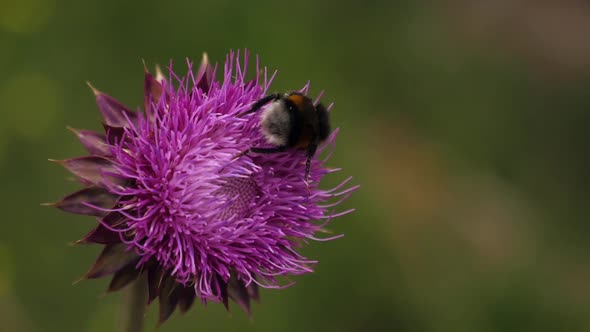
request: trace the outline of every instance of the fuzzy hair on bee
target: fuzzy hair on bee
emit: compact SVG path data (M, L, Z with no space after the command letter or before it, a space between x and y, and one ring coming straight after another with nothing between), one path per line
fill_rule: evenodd
M260 125L263 134L267 142L275 147L268 148L252 147L236 155L234 159L249 153L266 153L264 154L283 152L291 148L305 150L307 154L305 177L306 183L309 176L311 161L314 156L318 146L327 139L330 133L330 126L329 113L323 104L314 105L310 98L298 92L292 92L283 94L271 94L255 102L249 110L237 116L242 116L262 110Z

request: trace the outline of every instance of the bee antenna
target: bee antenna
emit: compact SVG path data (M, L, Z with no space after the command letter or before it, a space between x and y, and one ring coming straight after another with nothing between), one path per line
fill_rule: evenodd
M238 114L237 117L242 117L245 115L258 111L263 106L272 100L276 100L280 98L280 94L275 93L262 98L255 102L249 110Z

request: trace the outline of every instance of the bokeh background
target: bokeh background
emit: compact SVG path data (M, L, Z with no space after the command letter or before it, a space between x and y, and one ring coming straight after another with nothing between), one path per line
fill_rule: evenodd
M590 3L572 0L314 1L151 1L0 0L0 201L3 207L0 228L0 331L117 331L121 325L123 293L103 295L109 280L89 281L72 285L86 270L101 249L97 246L68 246L94 226L94 220L42 207L38 203L55 200L78 187L61 167L47 162L47 158L69 158L84 152L66 126L99 130L99 115L86 79L134 108L142 103L143 58L150 65L168 63L171 57L180 67L187 56L197 61L205 50L213 62L222 61L227 50L246 48L260 55L263 64L280 70L273 88L279 91L299 88L311 79L313 93L326 89L325 102L334 101L333 122L342 129L332 165L345 168L343 174L326 179L325 187L351 173L362 187L343 207L359 209L330 227L347 235L342 239L305 248L305 254L320 260L316 273L296 278L298 285L283 291L262 291L262 304L255 304L251 320L235 306L229 315L221 305L198 306L182 317L177 312L159 331L590 331L590 224L588 219L590 174L588 143L590 139ZM155 330L157 305L148 310L147 331Z

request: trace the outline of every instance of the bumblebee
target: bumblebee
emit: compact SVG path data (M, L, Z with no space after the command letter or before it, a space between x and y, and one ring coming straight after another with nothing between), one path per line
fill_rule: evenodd
M310 172L311 161L316 152L318 145L327 139L330 133L330 127L329 114L325 106L321 103L315 106L310 98L298 92L291 92L284 94L271 94L255 102L249 110L238 115L239 117L262 110L260 126L267 142L275 147L266 148L260 147L252 147L236 155L234 159L251 152L266 154L283 152L289 149L305 150L307 155L305 174L306 183Z

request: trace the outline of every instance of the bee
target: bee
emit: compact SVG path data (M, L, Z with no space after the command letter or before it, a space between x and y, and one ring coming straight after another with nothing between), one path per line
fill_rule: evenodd
M236 155L234 160L251 152L254 153L269 154L283 152L289 149L297 149L306 151L307 157L305 171L305 181L307 182L310 171L311 161L315 154L318 146L328 138L330 131L329 113L324 105L320 103L314 106L313 100L299 92L292 92L283 94L271 94L255 102L249 110L238 115L240 117L262 110L260 125L266 141L274 147L252 147Z

